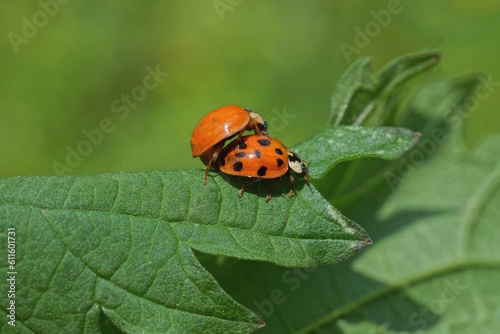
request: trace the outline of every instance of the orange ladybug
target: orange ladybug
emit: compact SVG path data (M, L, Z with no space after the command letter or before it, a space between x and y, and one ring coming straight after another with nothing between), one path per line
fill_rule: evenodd
M231 175L247 177L256 179L244 183L239 193L240 198L242 196L246 185L260 181L262 179L276 179L276 182L272 184L268 190L268 194L266 199L266 203L271 199L271 190L278 185L283 175L287 175L291 183L292 188L290 194L291 198L294 194L294 178L290 170L298 174L303 174L308 185L310 183L307 164L296 154L292 151L286 148L280 141L266 136L258 135L243 136L238 140L232 142L224 148L216 162L216 168L223 173Z
M266 121L258 114L249 109L245 109L238 106L231 105L219 108L212 111L202 118L195 127L191 139L191 145L193 158L199 157L207 167L205 172L204 185L207 181L207 176L212 164L218 157L226 141L237 134L239 139L245 130L253 130L258 134L265 136L268 134L267 125Z

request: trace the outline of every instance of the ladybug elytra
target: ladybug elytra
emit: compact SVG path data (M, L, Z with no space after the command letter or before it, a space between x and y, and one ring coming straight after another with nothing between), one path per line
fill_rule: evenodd
M291 188L290 197L294 196L294 178L290 170L298 174L303 174L308 185L310 181L308 174L307 164L296 154L292 151L286 148L280 141L266 136L258 135L243 136L239 140L235 140L224 148L216 162L216 168L223 173L236 176L248 177L254 179L244 183L239 193L240 198L243 195L246 185L265 179L276 179L276 182L272 184L268 190L268 194L266 199L266 203L270 200L272 189L276 187L280 182L282 176L287 175L291 183Z

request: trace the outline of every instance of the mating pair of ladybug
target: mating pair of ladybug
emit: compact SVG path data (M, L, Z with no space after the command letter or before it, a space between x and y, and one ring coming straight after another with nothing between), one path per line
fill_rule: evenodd
M309 181L307 164L293 152L285 147L281 142L268 136L268 129L266 121L258 114L250 110L237 106L226 106L214 110L202 118L193 131L191 142L193 157L199 157L206 166L204 184L206 184L208 171L213 167L220 172L231 175L247 177L252 179L244 183L239 193L240 198L243 194L246 185L265 179L276 179L275 183L270 186L266 200L267 203L271 197L271 190L278 185L283 175L287 175L291 183L290 197L294 196L294 179L290 170L298 174L303 174L308 185ZM254 131L255 135L241 136L245 130ZM238 138L224 147L225 142L237 136Z

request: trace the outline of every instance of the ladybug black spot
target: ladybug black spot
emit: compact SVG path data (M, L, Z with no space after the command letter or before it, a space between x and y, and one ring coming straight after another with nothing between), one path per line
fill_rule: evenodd
M283 165L284 161L282 159L278 158L277 161L277 166L279 167Z
M271 144L269 140L265 139L261 139L257 141L259 142L258 143L262 146L269 146Z
M254 152L256 157L259 158L261 157L261 152L259 150L255 150Z
M240 152L238 153L234 156L239 157L240 157L240 158L245 156L247 154L244 152Z
M279 155L283 155L283 153L281 149L277 148L276 147L275 152Z
M222 166L226 165L225 164L225 158L223 157L221 157L220 164Z
M263 166L262 167L261 166L257 172L257 175L263 177L261 176L265 176L267 169L267 167Z
M242 162L238 161L236 162L235 162L233 166L233 170L239 172L242 170L243 166Z
M241 141L238 142L238 145L239 149L246 149L247 147L246 143L245 142L241 140Z

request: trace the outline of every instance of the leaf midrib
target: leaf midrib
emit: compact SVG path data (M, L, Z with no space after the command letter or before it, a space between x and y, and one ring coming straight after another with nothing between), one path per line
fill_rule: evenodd
M42 212L46 210L53 211L58 211L93 212L105 214L111 214L120 216L140 218L156 220L170 224L178 224L182 223L191 224L195 224L204 225L202 224L186 221L167 221L162 219L158 217L136 215L128 213L104 211L102 210L75 208L62 208L40 207L32 205L19 203L14 201L3 200L0 204L2 203L22 207L41 210ZM249 229L245 229L238 227L227 226L216 224L222 227L232 230L252 231L254 233L258 233L267 236L277 238L283 238L302 241L330 241L361 242L364 240L356 239L344 239L336 238L334 239L330 238L326 239L305 237L289 236L276 235L268 234L258 231L253 230L253 228ZM189 242L189 240L179 239L179 241L184 242ZM207 224L203 226L209 226L213 224ZM337 223L333 221L331 222L337 224Z

